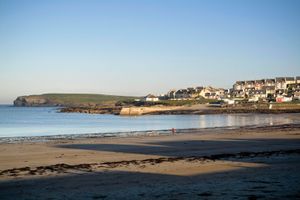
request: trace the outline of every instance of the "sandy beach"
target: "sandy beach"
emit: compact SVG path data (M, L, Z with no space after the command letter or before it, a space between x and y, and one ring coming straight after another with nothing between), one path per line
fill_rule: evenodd
M300 165L300 124L250 128L252 127L233 129L209 129L193 131L184 134L114 138L99 138L63 139L40 142L22 142L0 145L0 199L262 199L295 199L300 198L300 176L298 172Z

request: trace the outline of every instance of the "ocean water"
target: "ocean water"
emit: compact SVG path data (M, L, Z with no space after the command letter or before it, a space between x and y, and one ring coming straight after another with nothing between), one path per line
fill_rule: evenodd
M179 129L200 128L223 127L230 127L254 125L270 125L292 123L299 123L300 114L234 114L212 115L154 115L131 117L126 116L104 115L91 114L71 113L59 113L58 108L50 107L20 107L6 106L2 105L0 108L0 137L39 136L47 136L71 134L108 133L112 133L119 134L127 132L155 130L167 130L173 128Z

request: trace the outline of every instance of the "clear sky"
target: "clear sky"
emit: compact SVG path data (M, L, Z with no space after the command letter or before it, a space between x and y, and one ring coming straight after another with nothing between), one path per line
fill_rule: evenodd
M293 76L300 75L300 1L296 0L182 0L138 0L134 1L94 0L48 0L25 0L0 0L0 103L10 103L18 96L22 95L58 92L87 93L99 93L129 95L145 95L149 93L159 94L167 91L172 88L178 88L191 86L210 85L218 87L231 87L234 81L239 80L265 78L279 76Z

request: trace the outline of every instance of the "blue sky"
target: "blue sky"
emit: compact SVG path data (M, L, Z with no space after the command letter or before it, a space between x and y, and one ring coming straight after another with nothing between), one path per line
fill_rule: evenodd
M218 87L231 87L234 81L246 79L255 79L279 76L295 76L300 74L300 1L294 0L226 0L199 0L195 1L183 0L148 0L126 1L102 0L61 1L57 0L31 1L0 0L0 103L10 103L17 96L23 95L56 92L89 93L99 93L129 95L144 95L151 92L157 94L165 92L172 88L205 85L212 85Z

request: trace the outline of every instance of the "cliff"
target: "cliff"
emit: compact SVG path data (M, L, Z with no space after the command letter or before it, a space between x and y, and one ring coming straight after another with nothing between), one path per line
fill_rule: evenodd
M51 103L48 99L41 96L20 96L22 97L18 97L13 103L14 103L14 106L57 106L57 104Z

